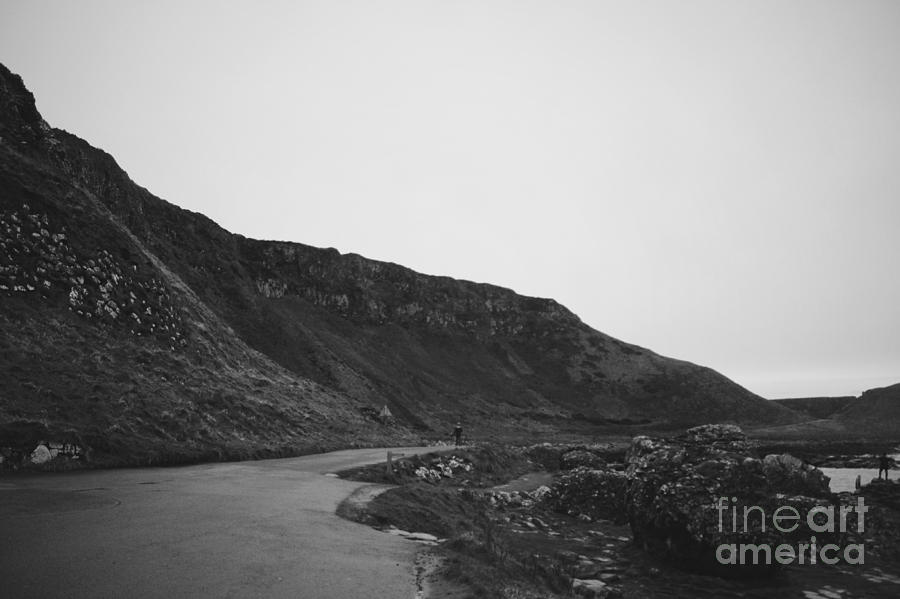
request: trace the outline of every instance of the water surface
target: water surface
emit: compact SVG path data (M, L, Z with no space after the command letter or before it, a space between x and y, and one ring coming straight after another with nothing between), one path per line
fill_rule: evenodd
M830 484L830 488L832 492L854 491L857 476L861 477L861 484L864 485L877 478L878 471L877 468L830 468L824 467L819 469L831 479ZM894 480L900 479L900 469L895 467L889 471L889 479ZM894 459L895 463L900 463L900 454L890 454L890 457Z

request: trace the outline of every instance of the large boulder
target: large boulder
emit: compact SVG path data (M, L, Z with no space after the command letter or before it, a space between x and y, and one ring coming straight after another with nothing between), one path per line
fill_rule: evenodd
M48 448L45 444L41 443L30 453L30 459L32 463L37 465L44 464L51 460L53 456Z
M606 461L604 457L586 448L574 448L563 453L560 457L560 470L571 470L580 467L584 467L594 469L603 469L606 465Z
M777 561L760 559L760 563L742 565L722 564L716 553L722 546L751 544L775 547L783 543L808 542L812 533L802 525L793 533L784 533L773 527L772 516L777 508L790 505L800 515L802 523L811 509L831 504L827 478L812 473L789 457L775 457L766 462L755 457L755 446L738 427L730 425L707 425L688 430L685 434L670 440L658 440L643 436L634 438L627 457L627 481L625 493L625 512L636 542L650 552L666 558L689 569L728 577L772 574L777 568ZM822 534L819 542L828 542ZM745 526L745 507L748 515Z
M763 471L768 486L780 492L819 497L829 495L829 478L819 469L789 454L769 454L763 460Z

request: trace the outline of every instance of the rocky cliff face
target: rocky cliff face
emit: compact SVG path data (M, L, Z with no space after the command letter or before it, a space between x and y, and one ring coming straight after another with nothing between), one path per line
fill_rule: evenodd
M270 401L275 412L255 416L257 428L268 426L266 418L315 409L322 421L288 419L271 429L268 444L295 425L306 431L334 428L352 436L367 428L362 415L387 403L403 429L445 434L448 422L462 418L471 432L507 427L546 431L566 419L636 419L675 424L725 420L773 422L793 419L792 412L768 403L711 370L658 355L595 331L554 300L525 297L495 286L422 275L400 266L295 243L258 241L231 234L207 218L169 204L132 182L109 155L68 133L47 126L20 78L0 65L0 201L2 326L10 335L1 366L9 372L0 391L11 398L0 417L32 419L45 412L47 423L66 424L61 407L75 394L105 402L117 393L108 382L135 372L129 392L147 405L140 429L164 436L167 425L153 421L153 388L141 379L146 373L195 418L205 418L205 409L197 399L205 379L216 389L242 390L222 404L233 426L244 402ZM78 378L79 359L85 352L96 355L96 381L48 395L32 380L39 366L49 382ZM299 402L290 390L299 386L308 391ZM83 415L73 421L88 427L95 419ZM213 443L192 439L200 448Z

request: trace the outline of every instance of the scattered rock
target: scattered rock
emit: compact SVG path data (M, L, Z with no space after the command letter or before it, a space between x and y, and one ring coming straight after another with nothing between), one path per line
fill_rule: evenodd
M31 452L30 459L33 464L43 464L51 460L53 457L49 448L45 444L40 444Z
M390 527L384 531L392 535L398 536L427 545L436 545L442 540L432 534L421 532L411 532L400 529L394 527Z
M606 597L608 593L608 588L606 583L600 580L594 579L580 579L576 578L572 582L573 591L578 595L591 598L595 598Z
M539 502L545 500L551 492L550 486L542 485L530 493L534 501Z
M444 478L452 478L461 473L471 472L475 465L469 460L455 456L446 457L441 456L435 458L424 464L418 459L399 460L394 462L393 469L395 475L412 475L426 482L433 484L439 484Z
M184 347L187 343L183 320L171 298L167 287L162 281L143 272L126 273L127 267L107 249L101 249L89 257L84 251L69 243L66 233L49 230L57 226L46 215L34 212L26 203L18 210L0 211L0 236L8 253L0 253L0 291L10 291L15 295L35 295L49 301L58 298L67 302L69 310L82 317L111 325L132 318L138 320L138 326L127 329L137 336L156 336L167 344L172 336L172 347ZM142 313L151 316L142 322L136 318L139 311L131 305L138 296L145 309Z

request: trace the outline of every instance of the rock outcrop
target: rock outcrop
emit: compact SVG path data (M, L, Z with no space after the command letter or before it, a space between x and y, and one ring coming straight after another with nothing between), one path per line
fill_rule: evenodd
M580 467L594 469L603 469L606 465L606 459L601 453L586 447L570 449L561 454L559 461L559 468L562 470L570 470Z
M608 520L617 523L624 523L626 514L624 509L626 492L628 481L624 472L614 470L580 467L557 476L545 500L546 505L555 511L587 521Z
M863 497L869 509L865 530L860 534L853 534L854 541L865 544L867 553L873 558L885 560L893 566L895 571L900 571L900 483L896 480L885 480L877 479L859 489L859 496ZM842 494L842 503L851 505L857 500L855 495Z
M802 523L812 508L832 505L827 478L790 456L769 456L764 461L754 456L754 446L737 426L726 425L708 425L692 429L672 440L656 440L641 436L634 439L627 458L628 465L624 507L636 542L650 552L664 557L686 568L726 576L755 576L773 572L779 564L772 559L758 564L748 563L743 565L723 564L717 559L717 550L724 545L764 545L772 549L783 543L808 542L811 533L804 525L791 533L782 532L773 525L772 518L778 508L784 506L796 509ZM824 544L831 535L819 534L819 542Z
M875 479L868 484L861 487L859 493L868 499L871 503L884 506L900 512L900 482L893 480Z
M782 493L819 497L827 495L829 491L829 479L817 468L789 454L771 454L765 456L762 462L763 474L766 480L767 487Z

